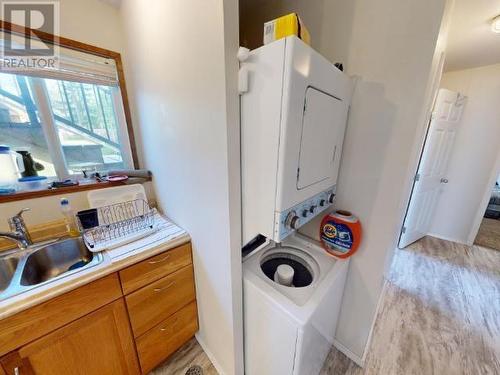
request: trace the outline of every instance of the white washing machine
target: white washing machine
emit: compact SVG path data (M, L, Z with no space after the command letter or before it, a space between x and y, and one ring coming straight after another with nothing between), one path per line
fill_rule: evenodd
M244 300L245 374L250 375L307 375L318 374L333 343L349 261L336 259L330 256L317 244L299 234L294 234L279 244L272 242L248 255L243 262ZM287 271L293 269L292 281L287 280L286 286L281 284L276 270L281 266Z

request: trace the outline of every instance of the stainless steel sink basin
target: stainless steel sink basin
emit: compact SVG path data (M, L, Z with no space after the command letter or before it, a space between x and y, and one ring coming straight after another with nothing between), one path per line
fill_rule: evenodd
M90 252L85 245L81 237L53 241L49 243L33 245L22 251L16 250L11 251L0 257L0 302L5 299L47 284L59 279L69 277L69 276L100 264L104 259L102 254Z
M10 284L13 278L16 271L19 260L13 257L6 258L0 259L0 293L2 293Z
M22 286L31 285L36 285L51 279L69 271L84 267L93 260L94 254L87 249L82 239L79 238L75 239L69 239L51 244L41 248L32 253L28 256L22 272L20 281Z

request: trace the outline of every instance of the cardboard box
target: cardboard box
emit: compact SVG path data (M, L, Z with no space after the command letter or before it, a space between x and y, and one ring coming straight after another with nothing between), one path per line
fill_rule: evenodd
M306 43L310 45L310 36L309 32L298 15L295 13L291 13L286 15L265 23L264 26L264 37L263 39L264 45L288 36L293 35L297 36L301 39Z

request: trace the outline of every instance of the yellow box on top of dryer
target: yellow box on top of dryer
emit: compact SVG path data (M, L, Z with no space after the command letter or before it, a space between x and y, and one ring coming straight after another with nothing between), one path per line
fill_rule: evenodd
M309 32L298 15L299 14L293 13L289 14L265 23L264 26L264 37L263 39L264 45L288 36L293 35L297 36L301 39L306 43L310 45L310 36Z

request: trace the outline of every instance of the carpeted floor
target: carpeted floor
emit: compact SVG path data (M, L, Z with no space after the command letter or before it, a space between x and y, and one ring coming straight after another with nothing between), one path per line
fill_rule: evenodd
M477 246L471 247L433 238L426 237L405 249L396 251L394 261L374 330L373 337L364 368L358 367L335 349L331 352L320 375L447 375L500 374L500 252Z
M500 220L487 218L483 218L482 222L480 226L479 231L474 242L476 246L477 245L486 247L500 251Z

